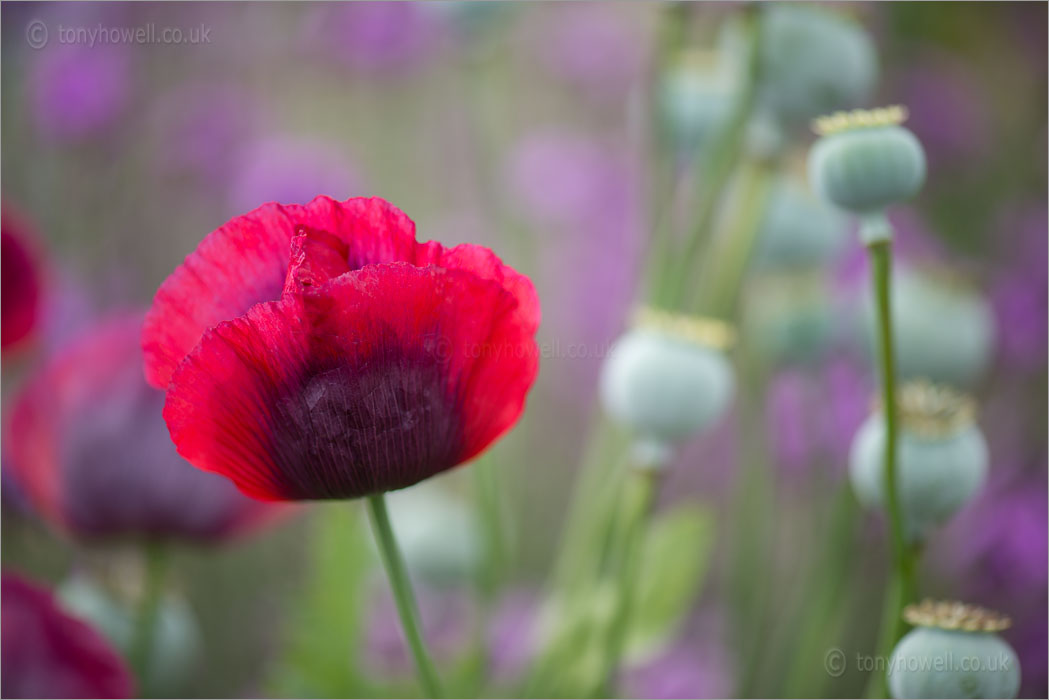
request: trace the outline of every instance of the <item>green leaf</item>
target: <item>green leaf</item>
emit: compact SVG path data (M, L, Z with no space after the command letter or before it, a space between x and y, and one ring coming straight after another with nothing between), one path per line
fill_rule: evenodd
M627 639L627 657L632 660L649 656L677 632L697 598L707 571L714 541L714 520L709 508L701 504L693 502L680 504L658 515L651 524L645 540L638 589L638 598L635 602Z

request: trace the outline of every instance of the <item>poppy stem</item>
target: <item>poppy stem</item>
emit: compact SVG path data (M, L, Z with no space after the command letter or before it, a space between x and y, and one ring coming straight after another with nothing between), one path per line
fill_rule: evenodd
M644 540L661 473L653 468L633 469L625 494L618 569L615 573L616 579L616 606L609 629L605 650L600 697L613 697L617 674L626 645L637 589Z
M886 659L906 629L901 611L913 599L915 592L915 552L905 545L898 492L897 467L897 416L895 363L891 308L891 236L887 234L867 244L871 264L876 312L879 362L882 387L882 408L885 422L884 481L893 563L893 575L885 595L879 653ZM884 694L884 674L877 674L870 682L879 688L879 695ZM883 226L890 226L883 218L879 223Z
M683 246L669 262L659 294L653 302L675 309L688 297L697 262L703 258L704 249L709 243L725 192L745 147L747 126L754 109L760 72L760 34L761 8L755 5L745 8L741 13L746 44L745 73L734 107L712 150L708 155L701 181L702 186L696 208L693 230Z
M164 545L151 540L143 545L145 565L143 589L136 614L133 634L129 655L131 664L138 678L140 695L147 696L149 683L150 662L153 655L153 647L156 635L156 625L167 572L168 551Z
M384 495L380 493L367 497L369 513L376 541L386 570L404 634L417 669L419 680L425 693L432 698L443 698L438 676L421 634L418 609L402 556L397 544L391 525Z

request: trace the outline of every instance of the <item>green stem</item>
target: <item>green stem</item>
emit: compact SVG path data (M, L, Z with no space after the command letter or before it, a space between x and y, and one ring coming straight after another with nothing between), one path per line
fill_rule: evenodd
M882 229L867 245L871 263L877 321L878 353L880 368L882 408L885 423L884 482L889 523L893 568L893 575L883 603L882 631L879 652L886 659L905 630L902 614L903 607L913 600L915 592L915 552L906 547L897 486L897 439L898 433L895 365L891 305L891 237L889 229ZM879 218L877 225L887 227L888 221ZM885 681L883 677L876 681L881 689Z
M601 697L613 697L616 677L627 639L639 575L640 562L645 532L654 500L660 472L655 468L632 469L632 478L626 490L622 527L622 539L619 545L618 567L615 571L616 606L609 629L604 652Z
M576 477L565 525L562 530L561 543L549 585L552 592L569 594L584 586L589 586L597 574L596 567L600 560L599 545L606 532L606 524L610 521L618 489L624 452L629 448L626 439L602 414L597 417Z
M775 169L775 163L750 161L741 166L739 199L732 227L728 234L719 239L720 245L708 255L699 286L689 305L709 315L728 319L733 317L742 286L742 282L754 250L764 216Z
M413 595L403 559L395 539L383 493L367 497L369 513L374 533L388 577L404 634L414 660L422 688L428 697L437 698L443 697L438 676L422 637L417 606Z
M477 507L484 538L484 562L479 573L479 587L486 600L491 601L497 593L502 581L507 561L508 539L504 517L505 509L502 502L499 475L496 470L496 465L491 458L486 456L473 465L471 471L475 481Z
M823 537L823 546L815 565L809 568L803 600L790 608L797 611L791 621L781 629L782 634L777 647L788 660L786 676L782 686L784 697L821 697L827 676L814 672L829 648L834 628L843 617L843 604L846 598L848 578L855 550L853 541L857 522L857 505L848 483L838 486L838 492L828 514L821 518L813 532L813 540Z
M772 560L777 505L774 492L774 476L769 469L768 450L764 435L764 391L767 380L767 370L755 355L744 347L736 355L736 371L739 378L738 405L740 463L730 511L733 515L729 564L726 571L730 602L735 619L734 625L742 648L747 649L740 671L739 689L742 697L750 697L753 684L763 680L755 669L764 667L764 647L767 641L771 613L767 608L772 596L767 587L772 585L768 562Z
M748 47L747 69L740 94L726 126L721 133L706 165L701 182L702 189L696 208L694 231L677 257L677 265L672 264L655 302L675 309L689 291L689 276L709 238L722 196L744 148L746 131L754 106L759 74L759 7L751 6L744 10L743 18Z
M155 632L167 571L168 551L163 543L150 541L143 545L145 565L143 592L136 613L130 652L130 662L137 675L141 694L146 696L149 686L150 661L153 655L153 644L156 636Z
M673 242L673 212L676 204L680 172L677 146L665 128L665 115L658 111L651 116L650 147L653 152L648 199L650 206L650 224L652 233L642 280L647 298L657 302L660 292L660 272L667 266ZM664 7L662 27L659 36L652 80L653 90L662 90L662 83L668 67L685 44L688 7L683 3L676 3ZM658 95L654 95L649 104L659 105Z

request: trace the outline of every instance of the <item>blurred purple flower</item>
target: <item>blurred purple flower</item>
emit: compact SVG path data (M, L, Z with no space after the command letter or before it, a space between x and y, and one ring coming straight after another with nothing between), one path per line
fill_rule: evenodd
M147 385L142 371L141 314L117 314L93 325L45 362L19 392L5 424L4 444L10 451L12 474L38 514L58 529L84 539L131 536L160 539L177 538L210 543L252 527L278 509L274 506L244 497L226 479L194 469L177 454L161 414L165 395Z
M159 132L161 167L167 172L177 175L192 175L214 185L224 182L232 175L245 145L258 131L262 121L260 104L236 84L189 83L174 89L160 99L156 113Z
M1038 698L1045 697L1049 688L1049 664L1046 659L1049 655L1049 637L1047 639L1046 620L1049 615L1049 607L1046 603L1043 590L1043 598L1024 610L1024 617L1014 623L1014 627L1004 633L1006 637L1016 650L1020 661L1021 673L1021 685L1019 697L1028 698Z
M238 214L249 211L266 202L305 204L318 195L328 195L340 201L361 194L361 181L345 159L334 152L332 145L317 141L279 137L256 142L246 149L239 163L236 176L231 184L229 203L233 213Z
M693 642L676 645L642 666L627 671L622 681L623 688L629 697L658 699L689 698L714 698L731 697L734 691L732 663L723 648L711 642Z
M537 642L535 623L538 614L536 595L530 591L518 590L504 594L497 607L489 625L488 634L488 649L490 674L497 680L508 681L519 677L525 670L535 654Z
M423 635L436 663L452 662L467 650L473 628L473 621L476 613L468 597L462 590L441 590L419 586L416 591ZM365 657L367 668L376 670L383 675L401 675L411 673L413 665L406 646L394 601L388 587L382 585L373 592L365 629Z
M844 357L835 357L824 364L824 370L817 376L798 370L784 370L770 381L766 403L769 441L776 463L790 476L800 476L808 473L822 461L830 461L832 473L843 475L849 449L854 435L868 414L872 388L867 375L853 362Z
M916 211L906 208L897 208L888 215L895 230L893 241L894 268L934 264L945 262L948 253L941 242L927 227ZM835 286L837 291L854 300L857 293L865 293L869 284L869 263L867 250L856 235L850 237L834 271Z
M534 133L521 140L509 156L505 179L513 201L519 202L522 215L553 244L542 247L549 252L541 258L537 285L542 296L572 301L549 308L544 317L544 327L555 339L554 353L558 359L572 359L571 372L588 386L596 379L596 372L607 346L620 328L626 309L633 297L640 251L640 203L637 197L636 174L624 154L584 135L554 129ZM575 381L564 387L573 396L589 396Z
M798 370L785 370L773 379L768 388L766 419L768 423L768 432L776 460L780 467L791 473L806 472L811 469L816 458L816 450L811 429L814 423L811 419L812 397L806 376Z
M909 110L908 126L921 140L932 168L940 168L978 157L986 151L991 141L990 119L986 106L987 100L970 71L957 59L942 55L928 55L909 63L896 93Z
M517 143L510 154L506 171L508 188L520 202L525 214L542 223L570 226L586 225L605 208L616 203L613 197L621 193L624 167L622 161L607 147L587 135L554 129L530 133Z
M443 35L444 19L436 9L421 2L351 2L327 4L317 7L307 22L305 34L309 46L316 46L338 61L355 70L388 74L419 66L426 57L436 49Z
M844 475L847 458L854 435L868 416L874 389L870 374L852 361L843 356L832 360L828 363L823 377L824 385L825 414L829 419L819 422L826 432L822 436L822 443L835 464L840 464Z
M525 671L536 650L534 621L537 613L535 593L525 590L511 590L497 602L486 633L489 675L498 682L511 682ZM416 590L424 636L437 662L452 662L467 653L473 640L473 632L478 613L475 602L462 590L438 589L421 586ZM366 663L383 675L401 675L410 673L413 668L394 603L388 589L384 586L375 589L365 630Z
M127 108L131 93L132 64L128 46L109 44L90 46L82 44L65 44L56 42L40 51L28 77L29 103L36 128L44 137L60 141L77 141L96 135L112 126Z
M623 6L598 3L551 4L545 8L550 15L543 27L544 37L533 42L541 60L552 74L582 88L597 97L619 98L632 88L643 74L646 53L645 38L638 30L641 25L623 13Z
M663 491L669 497L685 493L726 494L739 474L739 420L735 407L696 439L685 444L674 467L667 471L668 484Z
M1049 563L1047 559L1049 518L1045 496L1046 484L1021 482L1010 486L992 485L970 506L961 512L945 534L947 549L952 553L953 567L961 576L971 597L982 599L1016 600L1031 595L1045 599Z
M998 226L1003 242L1003 261L992 283L991 296L999 331L999 344L1003 366L1015 371L1030 371L1044 366L1049 345L1046 338L1049 333L1049 275L1045 261L1049 255L1049 226L1045 207L1041 204L1022 213L1008 213Z
M1000 478L982 493L976 502L961 512L944 533L944 542L937 547L952 578L962 586L965 597L1002 610L1013 617L1016 626L1005 633L1018 652L1022 673L1021 697L1044 697L1047 689L1047 656L1046 597L1049 584L1049 536L1049 511L1046 503L1045 460L1043 455L1034 478L1017 479Z

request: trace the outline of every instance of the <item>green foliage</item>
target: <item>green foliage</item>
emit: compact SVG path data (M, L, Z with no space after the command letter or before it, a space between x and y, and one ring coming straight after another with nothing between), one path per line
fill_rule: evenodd
M642 552L640 578L627 632L627 656L636 659L653 653L672 638L696 601L709 565L714 541L714 518L708 508L696 502L683 502L656 515L649 525ZM550 599L543 613L541 628L546 631L546 642L536 664L528 691L529 696L584 697L603 684L603 655L615 607L615 592L611 581L599 571L591 571L590 586L576 586Z
M714 526L713 517L709 509L698 503L683 503L656 517L651 524L644 547L637 598L628 636L627 649L628 658L645 655L674 635L696 600L709 565L714 543Z
M313 534L309 539L311 552L311 570L291 612L285 636L287 644L276 664L269 685L271 692L278 697L309 697L322 698L361 697L373 694L356 666L366 580L373 566L373 555L367 545L367 533L355 507L338 504L318 507L311 523Z

